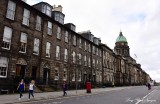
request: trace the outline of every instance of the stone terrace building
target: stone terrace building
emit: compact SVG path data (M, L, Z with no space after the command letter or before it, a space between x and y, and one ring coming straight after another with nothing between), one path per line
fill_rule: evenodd
M0 71L0 89L12 89L9 91L16 89L18 83L23 77L27 85L31 79L34 79L41 90L55 90L59 89L64 81L66 81L70 89L76 87L81 88L85 88L85 85L88 81L92 82L92 87L100 87L106 83L110 82L114 85L124 84L124 79L128 78L129 84L140 83L136 81L143 78L142 82L145 83L149 79L148 75L142 70L142 78L141 76L140 67L136 66L135 61L131 61L132 58L128 58L129 56L129 48L124 42L117 41L115 48L115 53L108 47L102 44L100 39L92 35L90 31L80 32L82 33L76 33L76 26L71 23L64 24L64 18L65 16L62 12L62 6L52 6L45 2L41 2L31 6L23 1L19 0L1 0L0 5ZM134 72L135 66L138 71ZM122 47L127 48L123 51ZM123 58L127 56L126 60ZM120 33L121 38L122 33Z
M79 32L79 34L85 38L86 40L87 38L87 41L83 41L84 46L83 48L85 51L86 57L84 54L84 60L87 60L86 63L83 64L87 66L90 67L85 69L87 70L92 74L87 77L89 78L88 81L91 81L93 85L94 86L98 86L102 85L102 50L100 46L99 45L101 44L101 40L98 38L94 37L94 35L92 35L90 31L82 31L84 32ZM81 41L81 40L82 39L78 40ZM87 72L86 70L85 72Z
M15 77L26 78L27 80L27 76L29 76L33 79L35 79L40 76L40 66L41 62L38 60L41 60L42 42L43 35L42 31L43 27L41 27L41 24L44 24L44 20L40 25L37 20L39 17L50 18L45 15L41 13L40 13L29 5L21 1L17 0L1 0L0 11L1 9L0 16L0 38L1 36L0 46L1 58L0 56L1 68L0 83L5 85L6 84L11 84L10 81Z
M102 49L102 56L103 66L102 64L103 72L102 70L103 76L103 85L109 86L113 86L115 81L114 82L115 68L115 64L114 66L115 60L115 55L114 57L115 53L114 55L112 48L111 50L106 44L102 44L100 45Z
M62 12L62 6L52 7L50 4L43 2L31 6L20 0L2 0L0 8L1 10L0 18L1 26L0 24L1 42L1 75L0 82L4 83L7 81L13 81L9 79L15 78L19 80L23 78L27 81L34 79L42 90L45 90L45 86L55 89L60 88L63 81L67 81L70 87L71 88L75 88L76 82L80 88L84 88L87 81L91 81L95 86L100 85L102 80L102 75L101 71L102 69L101 64L102 60L101 55L101 50L99 46L100 40L94 36L90 39L82 35L75 32L75 25L71 23L64 24L64 16L65 16Z

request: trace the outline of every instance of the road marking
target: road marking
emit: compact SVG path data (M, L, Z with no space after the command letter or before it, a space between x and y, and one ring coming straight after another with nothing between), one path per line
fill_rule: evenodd
M143 101L145 101L143 100L155 91L155 90L152 91L141 99L138 100L137 98L137 102L134 104L138 104Z

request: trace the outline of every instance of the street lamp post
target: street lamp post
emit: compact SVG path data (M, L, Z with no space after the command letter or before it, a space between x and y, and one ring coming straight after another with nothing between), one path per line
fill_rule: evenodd
M12 89L14 94L14 92L15 88L14 90L15 84L14 86L15 75L16 71L14 70L11 72L13 73L12 78Z
M75 79L76 83L76 95L77 93L77 79L78 73L77 72L78 72L76 67L76 80Z
M76 95L77 93L77 91L78 87L77 89L78 85L78 68L76 68L75 77L76 90ZM77 64L78 62L77 66L79 66L80 61L79 57L79 53L77 56Z

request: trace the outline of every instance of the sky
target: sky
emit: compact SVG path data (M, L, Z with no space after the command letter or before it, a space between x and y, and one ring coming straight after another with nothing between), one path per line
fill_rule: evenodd
M63 7L63 11L62 11L65 15L65 23L72 23L76 25L76 32L78 32L90 30L92 34L96 37L100 37L102 42L102 43L106 44L112 49L114 49L116 38L119 36L120 30L126 38L128 42L128 44L130 48L130 53L131 57L135 59L137 63L141 64L141 68L149 74L152 79L158 81L156 82L160 82L160 63L159 59L160 55L160 11L159 6L160 8L160 0L43 0L43 1L48 3L51 5L56 5L56 6L60 5ZM31 5L41 2L42 0L27 0L27 3Z

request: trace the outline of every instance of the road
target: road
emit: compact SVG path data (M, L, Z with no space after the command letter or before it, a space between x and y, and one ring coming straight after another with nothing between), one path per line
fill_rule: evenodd
M135 87L128 89L122 89L114 91L104 92L93 94L91 92L91 94L76 96L69 96L63 97L63 96L59 98L55 99L44 100L38 101L33 101L27 102L25 103L34 104L160 104L160 87L155 87L155 86L150 90L148 90L146 86L138 86L140 87Z

